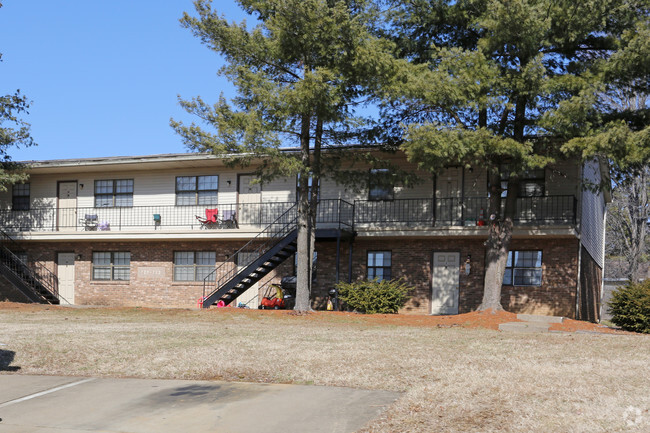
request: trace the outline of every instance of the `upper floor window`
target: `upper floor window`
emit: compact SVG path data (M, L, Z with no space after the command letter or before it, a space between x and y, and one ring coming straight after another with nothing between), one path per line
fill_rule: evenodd
M391 280L391 275L392 255L391 251L368 251L367 256L367 279L370 280L376 279L381 280Z
M24 183L22 184L17 184L13 185L12 190L12 210L30 210L30 183Z
M520 177L518 197L540 197L544 195L545 181L545 169L537 169L524 171ZM508 190L508 182L510 177L510 173L507 166L503 166L500 171L501 185L501 196L506 198Z
M133 207L133 199L134 183L133 179L121 179L119 180L96 180L94 192L95 194L95 207Z
M208 176L182 176L176 177L176 205L180 206L191 205L203 205L212 206L217 205L218 187L218 175L210 175Z
M388 169L370 169L369 186L369 193L368 200L393 200L394 196L394 186Z
M130 252L93 252L92 259L92 280L109 280L126 281L130 280Z
M510 251L508 254L506 269L504 273L503 285L522 286L541 286L542 282L542 250L534 251Z

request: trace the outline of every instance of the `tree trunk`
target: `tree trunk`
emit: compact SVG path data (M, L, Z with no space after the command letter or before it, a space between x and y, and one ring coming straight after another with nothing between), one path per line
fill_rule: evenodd
M486 268L484 280L484 289L482 302L477 310L503 310L501 303L501 294L504 274L513 233L513 223L516 210L516 204L519 188L519 179L514 176L509 176L504 215L501 213L502 196L500 169L490 172L490 192L488 238L486 242ZM525 98L519 97L516 104L514 127L514 138L520 142L524 141L524 133L526 102ZM494 164L499 167L499 160Z
M296 288L296 301L294 310L299 311L308 311L311 309L310 302L310 281L311 271L310 240L311 236L310 231L309 180L309 174L302 171L298 184L298 192L299 198L298 202L297 229L297 253ZM310 154L309 141L311 116L307 115L303 115L301 129L301 158L304 167L309 167L310 161Z
M319 193L321 172L321 153L323 130L323 122L321 117L317 116L315 128L314 147L312 155L311 166L312 183L309 195L309 224L310 239L309 248L310 268L309 281L310 295L312 292L312 285L314 277L314 264L313 260L315 251L316 234L317 226L317 220L319 201Z

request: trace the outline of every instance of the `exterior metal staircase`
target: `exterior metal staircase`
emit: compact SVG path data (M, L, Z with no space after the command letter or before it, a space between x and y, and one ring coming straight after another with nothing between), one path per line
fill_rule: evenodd
M294 205L217 268L204 278L203 301L203 308L207 308L222 300L226 306L290 257L297 251L296 205ZM215 289L208 293L209 288Z
M35 262L30 266L23 262L13 251L18 251L20 248L16 242L8 235L4 231L0 230L0 273L18 290L31 301L36 303L53 304L59 304L58 287L58 278L41 262Z

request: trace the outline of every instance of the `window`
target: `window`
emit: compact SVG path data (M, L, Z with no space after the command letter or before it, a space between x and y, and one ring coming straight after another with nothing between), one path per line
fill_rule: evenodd
M503 282L504 285L522 286L541 286L542 282L542 251L510 251L508 255L506 267Z
M30 183L25 183L23 184L17 184L13 185L12 190L12 210L30 210Z
M534 170L530 170L524 171L520 177L518 197L540 197L544 195L545 177L545 169L536 169ZM500 169L501 187L501 196L506 198L508 187L508 182L510 175L507 165L502 165Z
M174 281L202 281L210 274L210 281L215 281L215 275L214 271L216 262L216 252L174 252Z
M369 192L368 200L393 200L394 196L394 185L388 169L370 169Z
M121 180L95 180L95 207L133 207L133 201L134 181L131 179L125 179Z
M92 259L93 263L92 270L92 280L107 280L126 281L130 280L130 252L93 252Z
M368 280L372 280L376 278L380 280L391 280L391 251L368 251L367 256L367 276Z
M217 204L218 186L218 175L213 175L209 176L181 176L176 178L176 206L202 205L208 205L212 206Z

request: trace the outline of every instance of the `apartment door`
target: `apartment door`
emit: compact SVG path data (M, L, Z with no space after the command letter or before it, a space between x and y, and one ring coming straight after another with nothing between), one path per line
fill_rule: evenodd
M461 209L460 196L459 179L457 174L457 170L447 169L446 174L438 177L437 181L439 192L438 208L436 214L436 219L442 225L457 224L460 222L462 213Z
M61 304L74 304L74 294L75 272L75 253L58 253L57 258L57 272L59 292L59 297Z
M252 309L257 309L259 305L259 285L260 284L256 283L232 302L231 306L237 306L241 303L247 306ZM251 262L259 256L255 253L243 252L239 252L237 259L238 271L243 270L243 266Z
M60 182L58 185L58 200L57 223L59 230L71 229L75 229L77 225L77 184L76 180L71 182Z
M432 288L432 305L431 314L458 314L459 296L460 258L460 253L456 252L434 252L433 257Z
M238 184L239 184L238 193L238 220L240 224L260 224L262 218L263 210L261 206L261 184L254 182L257 178L253 175L239 175Z

